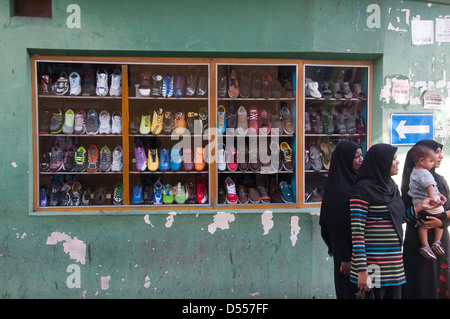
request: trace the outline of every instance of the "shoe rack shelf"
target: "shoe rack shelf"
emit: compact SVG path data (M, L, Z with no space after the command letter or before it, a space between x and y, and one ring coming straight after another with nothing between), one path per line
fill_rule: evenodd
M311 75L310 71L322 68L353 68L368 70L366 77L370 79L370 62L346 62L337 64L319 61L260 59L149 58L76 57L32 56L33 120L33 192L33 213L42 214L53 212L59 214L68 214L72 212L123 211L137 211L198 210L222 209L297 208L320 205L320 185L313 179L320 175L323 183L328 173L328 169L306 169L303 154L314 144L325 140L330 144L346 139L357 139L366 145L370 139L368 127L370 117L370 82L365 88L366 97L363 102L357 98L331 98L304 96L309 84L304 81ZM122 150L122 167L117 171L73 171L64 167L60 170L54 171L41 168L41 156L49 163L52 147L61 143L72 143L85 148L95 145L99 152L105 144L111 152L119 145ZM44 108L53 112L61 109L63 117L68 109L96 110L98 116L102 110L121 115L122 129L121 133L91 134L67 134L63 132L41 132L40 127L44 120ZM306 132L305 127L305 112L312 108L319 110L330 103L339 106L350 102L361 103L365 125L364 132L352 133ZM160 157L162 148L170 150L179 143L186 142L190 145L194 161L196 148L212 147L211 157L216 160L202 164L204 168L187 170L183 166L179 169L148 168L138 171L135 149L138 142L142 142L148 159L150 149L157 149ZM224 144L232 140L234 148L240 152L243 144L248 152L254 145L264 145L259 139L277 143L278 163L271 157L271 163L278 168L267 169L267 163L260 162L265 155L271 156L273 151L257 155L259 163L257 168L238 169L221 168L218 161L220 143ZM185 124L175 121L173 125L187 125L186 116L191 112L198 120L201 107L207 116L200 122L204 130L180 134L165 132L143 134L133 126L137 117L139 127L142 122L142 115L151 115L160 108L175 115L179 112L185 114ZM158 180L163 185L170 184L174 192L179 182L187 187L187 182L204 183L206 201L178 202L174 199L171 203L155 203L143 194L147 184L154 188ZM273 134L249 133L237 134L238 111L241 106L246 110L246 120L249 128L251 118L250 111L255 107L258 111L258 129L262 127L261 115L266 111L275 110L283 126L281 110L287 109L290 120L285 119L292 132L283 131ZM40 192L44 186L49 194L54 184L72 184L79 182L90 189L90 203L66 206L61 201L56 206L42 205ZM146 77L146 71L151 75L172 76L175 91L177 75L183 76L184 89L188 89L188 76L195 75L197 87L194 93L175 96L174 92L155 95L153 84L161 81ZM107 69L109 89L112 85L112 75L121 74L121 92L116 96L95 94L96 72L102 68ZM227 110L233 107L236 112L234 131L220 132L221 105ZM75 71L80 75L82 92L78 95L70 95L70 75ZM62 95L55 94L59 84L62 73L66 73L68 92ZM84 80L90 71L93 78L91 84L94 90L89 96L85 94ZM42 75L51 74L51 80L48 84L49 93L44 95ZM122 188L121 204L115 205L115 187L120 184ZM142 200L135 201L134 189L137 185L142 188ZM97 202L95 192L100 187L104 201ZM280 144L287 145L287 157L283 157ZM234 189L227 189L230 180L234 183ZM241 92L236 96L235 87L236 82ZM224 118L226 126L230 129L228 118ZM159 84L161 90L169 88ZM245 161L251 162L248 153Z

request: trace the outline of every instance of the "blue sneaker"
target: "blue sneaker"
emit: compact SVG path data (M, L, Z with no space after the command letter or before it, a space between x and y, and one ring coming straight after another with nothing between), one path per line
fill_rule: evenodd
M290 184L285 181L281 181L279 185L279 186L281 193L283 202L288 203L294 203L294 197L292 189Z
M99 118L97 113L94 109L90 109L87 114L86 125L86 134L90 135L94 135L98 133L99 131Z
M171 159L170 166L172 171L178 171L180 168L182 164L182 162L181 149L173 147L171 151Z
M45 187L41 187L40 190L40 206L43 207L47 206L48 204L48 200L47 191Z
M222 105L221 104L218 108L217 113L218 119L218 134L225 134L226 130L226 111L224 106Z
M154 187L153 194L153 204L157 205L162 204L163 195L162 190L163 188L161 183L159 180L152 186Z
M163 97L170 97L173 95L174 91L174 77L172 76L164 76L163 81L163 86L162 93Z
M160 150L159 169L161 171L167 171L169 168L170 163L169 154L169 150L167 149L162 149Z
M173 202L173 191L172 186L170 183L166 183L163 187L163 192L162 190L163 196L163 203L166 204L172 204Z
M138 185L137 185L133 187L132 202L134 204L138 204L142 203L143 199L142 194L142 187Z

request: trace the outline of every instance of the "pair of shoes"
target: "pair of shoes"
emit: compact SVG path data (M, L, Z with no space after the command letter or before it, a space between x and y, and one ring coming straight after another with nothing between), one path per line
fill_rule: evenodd
M151 115L147 114L142 114L139 129L139 133L143 135L146 135L150 133L150 132L155 135L159 135L162 132L163 128L163 122L164 112L162 108L160 108L153 111L153 119Z
M122 80L122 76L119 69L115 69L111 75L110 74L111 82L109 86L109 79L107 71L103 68L98 68L96 76L96 88L95 92L97 96L106 96L109 92L110 96L120 96L122 92L122 88L121 84Z
M432 249L428 246L422 246L419 250L420 254L427 259L431 260L435 260L437 259L435 254L434 254Z

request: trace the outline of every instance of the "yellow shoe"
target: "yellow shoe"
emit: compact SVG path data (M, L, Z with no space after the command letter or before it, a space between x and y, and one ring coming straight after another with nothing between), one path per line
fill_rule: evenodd
M195 158L194 162L195 164L194 166L196 171L201 171L205 168L206 164L206 163L204 160L204 148L196 148Z
M150 133L151 125L151 116L149 115L142 115L141 120L140 127L140 131L139 129L140 134L144 134L145 135Z
M163 128L163 115L164 113L162 108L158 108L160 109L154 111L153 116L151 130L154 135L156 135L160 134Z
M184 112L177 112L174 119L174 133L180 135L181 135L185 132L186 126L186 121L185 117Z
M158 169L159 165L159 160L158 153L156 149L148 149L148 162L147 164L149 171L155 171Z

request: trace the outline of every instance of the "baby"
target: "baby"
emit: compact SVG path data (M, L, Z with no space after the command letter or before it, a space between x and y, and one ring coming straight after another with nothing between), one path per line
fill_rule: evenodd
M433 176L430 171L434 166L435 152L430 148L424 145L416 145L411 150L411 154L415 164L410 176L409 188L408 195L412 197L413 204L415 205L419 202L428 197L437 200L438 202L445 201L445 197L439 193L436 183ZM428 241L428 230L418 224L418 231L421 244L420 252L425 258L435 260L437 255L444 255L444 251L440 240L444 230L440 228L434 228L434 240L430 248ZM443 205L427 211L421 211L418 215L419 219L424 219L430 215L435 216L444 212Z

